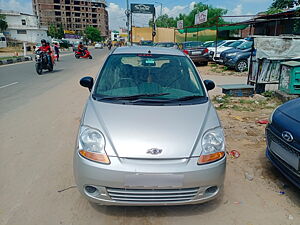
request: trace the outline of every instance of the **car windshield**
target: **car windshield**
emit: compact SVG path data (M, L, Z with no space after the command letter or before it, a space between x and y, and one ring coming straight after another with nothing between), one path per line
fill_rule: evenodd
M197 72L189 59L184 56L178 56L146 54L116 54L110 56L104 66L101 72L95 87L93 95L98 100L136 100L141 99L146 100L166 101L182 99L185 100L189 99L206 97L206 95Z
M202 45L205 47L211 47L215 44L214 43L213 41L208 41L210 42L206 42Z
M221 46L228 47L234 42L229 41L231 42L227 42Z
M156 46L159 47L168 47L166 48L174 47L175 43L157 43Z
M218 41L217 43L217 47L221 46L225 41ZM216 42L213 42L212 46L210 47L216 47Z
M235 48L242 44L244 41L236 41L234 42L229 45L227 46L229 47L231 47Z
M246 41L248 42L245 42L237 47L237 49L242 49L240 50L248 49L252 47L252 42L250 41Z
M153 46L153 42L151 41L141 41L141 45L144 46Z
M185 42L187 43L183 43L183 48L193 48L202 47L203 45L203 43L201 42Z

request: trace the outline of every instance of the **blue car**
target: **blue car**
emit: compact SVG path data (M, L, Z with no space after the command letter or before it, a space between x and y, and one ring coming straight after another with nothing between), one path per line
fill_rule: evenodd
M251 51L253 42L252 41L248 41L243 43L236 48L233 48L222 52L220 55L221 64L222 64L230 68L232 68L239 72L242 72L247 70L248 66L248 59L251 55Z
M286 177L294 184L300 189L300 98L297 98L286 103L280 106L274 110L270 117L270 122L266 128L267 146L266 154L268 158L275 167Z

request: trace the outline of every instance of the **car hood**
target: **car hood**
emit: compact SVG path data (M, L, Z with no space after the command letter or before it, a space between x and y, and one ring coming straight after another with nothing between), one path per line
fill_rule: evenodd
M300 122L300 98L298 98L293 100L292 100L280 106L278 109L280 111L284 114L297 121Z
M157 106L135 105L129 105L106 103L93 100L90 98L88 101L82 123L83 125L87 125L98 129L104 134L106 141L106 151L109 156L115 156L127 158L145 158L149 159L162 158L168 159L175 158L187 158L193 156L199 156L202 149L198 143L205 131L210 128L221 126L217 114L210 101L202 104L178 106ZM156 154L146 153L151 149L163 150L160 154Z

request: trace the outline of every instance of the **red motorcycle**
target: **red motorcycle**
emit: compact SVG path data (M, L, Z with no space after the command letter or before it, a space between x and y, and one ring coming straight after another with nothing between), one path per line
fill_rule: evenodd
M83 52L79 51L75 51L75 57L76 59L83 58L87 58L92 59L92 56L89 51L85 48L84 50L83 48Z

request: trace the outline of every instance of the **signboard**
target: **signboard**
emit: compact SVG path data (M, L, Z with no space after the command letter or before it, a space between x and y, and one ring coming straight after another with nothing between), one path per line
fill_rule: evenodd
M199 13L195 15L195 25L196 25L207 22L207 18L208 10L203 10L205 11L199 12Z
M179 20L178 22L177 20L177 29L183 29L184 27L184 25L183 20Z
M150 14L155 14L155 9L154 5L150 4L131 4L131 13L135 13Z
M64 34L64 37L68 39L79 39L82 37L80 35L68 34Z
M74 36L75 32L75 31L68 30L64 30L64 34L73 34Z

